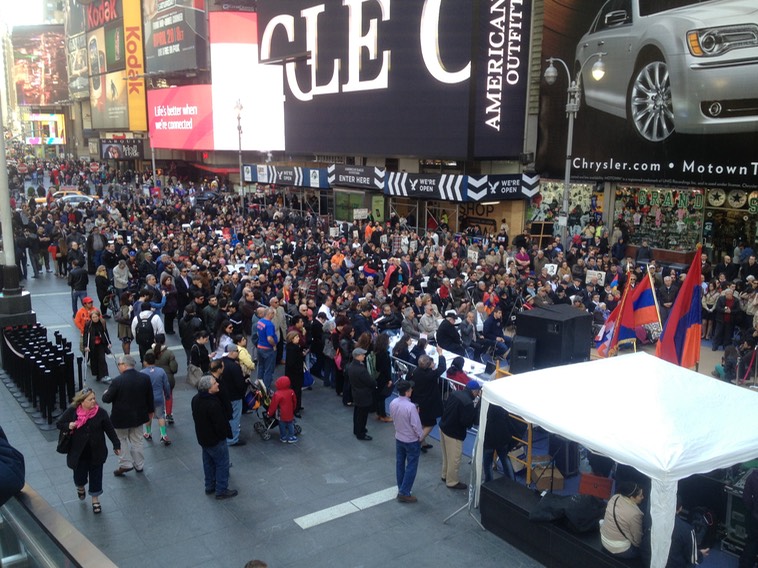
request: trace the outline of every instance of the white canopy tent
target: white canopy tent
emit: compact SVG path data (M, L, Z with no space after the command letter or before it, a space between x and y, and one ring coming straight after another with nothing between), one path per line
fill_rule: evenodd
M726 467L758 457L758 395L754 392L715 380L644 353L636 353L616 357L519 374L484 384L477 455L482 456L487 412L490 404L496 404L536 425L575 441L590 449L636 469L652 480L651 499L652 535L652 568L665 568L675 516L677 481L692 475ZM481 461L476 466L477 506L481 479Z

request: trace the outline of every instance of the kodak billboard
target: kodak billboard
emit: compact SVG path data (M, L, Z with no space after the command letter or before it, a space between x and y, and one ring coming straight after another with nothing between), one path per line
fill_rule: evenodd
M134 131L147 131L146 94L146 88L144 76L144 61L141 0L124 0L123 8L124 12L124 35L126 58L126 81L129 121L129 130Z

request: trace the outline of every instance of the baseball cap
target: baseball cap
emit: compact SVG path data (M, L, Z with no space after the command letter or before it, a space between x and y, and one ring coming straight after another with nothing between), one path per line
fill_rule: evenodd
M233 352L238 352L238 348L237 345L232 343L233 344L228 344L225 349L226 353Z
M93 303L93 299L91 297L87 296L82 299L82 304Z
M364 349L360 348L355 348L352 352L352 356L354 357L360 355L366 355L367 353L368 352Z
M472 390L481 390L482 386L480 382L476 380L470 380L466 385L465 389Z

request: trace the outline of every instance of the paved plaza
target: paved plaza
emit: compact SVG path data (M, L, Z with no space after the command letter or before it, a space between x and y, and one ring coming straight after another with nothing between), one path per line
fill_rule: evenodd
M79 502L65 458L55 452L56 432L41 432L4 387L0 387L0 421L10 440L26 456L27 482L58 511L120 567L166 566L236 568L257 557L275 568L316 567L454 566L474 564L480 567L537 568L541 565L488 532L484 532L464 510L445 524L441 521L466 503L466 492L448 490L440 480L441 457L439 444L422 457L414 490L418 504L401 504L395 500L394 461L394 430L392 425L369 419L370 442L357 441L352 434L352 409L344 407L333 391L317 384L304 394L303 431L298 444L281 444L276 436L264 442L253 431L253 415L242 416L245 446L229 448L232 461L230 487L239 489L239 497L220 502L204 494L201 453L195 438L189 403L194 393L184 382L185 358L177 336L167 336L179 361L174 410L176 423L167 431L174 444L166 448L156 441L146 443L145 473L116 478L111 473L118 465L112 452L104 469L103 515L93 516L89 500ZM27 281L38 320L48 327L49 339L57 329L78 347L78 333L70 317L70 293L65 281L45 272L39 279ZM470 468L464 459L461 478L467 482ZM106 385L93 383L99 399ZM114 360L108 360L112 377L117 373ZM115 341L115 324L111 318L108 325Z

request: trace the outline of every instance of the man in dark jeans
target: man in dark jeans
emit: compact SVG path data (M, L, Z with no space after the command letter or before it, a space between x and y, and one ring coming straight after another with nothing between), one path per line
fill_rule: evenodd
M191 406L197 440L202 449L202 454L205 482L205 491L206 495L216 494L216 499L225 499L234 497L238 494L238 490L230 490L228 486L230 462L227 439L232 436L231 427L228 420L228 414L218 396L219 386L214 376L206 375L200 379L198 386L198 392L191 401ZM222 364L217 367L222 368Z
M346 371L351 387L354 407L353 426L354 435L360 440L365 441L369 441L373 438L367 434L366 424L368 416L374 405L374 391L376 387L376 383L369 373L365 364L365 360L367 352L361 348L355 348L352 353L353 359L347 367Z
M87 271L81 265L79 259L74 259L72 262L72 267L68 277L68 283L71 288L72 308L72 317L76 317L78 309L79 300L87 296L88 276Z

